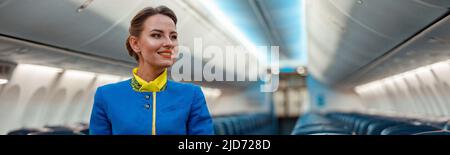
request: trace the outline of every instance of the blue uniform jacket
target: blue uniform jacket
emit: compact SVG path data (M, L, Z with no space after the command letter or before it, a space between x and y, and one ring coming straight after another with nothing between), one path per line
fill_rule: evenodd
M152 130L152 92L138 92L133 90L131 86L131 79L124 81L99 87L96 91L94 99L94 103L91 115L89 129L91 135L107 135L111 134L116 135L122 134L131 135L150 135ZM209 135L214 134L212 119L208 110L203 93L197 85L180 83L168 80L165 90L156 93L156 135L163 135L173 134L178 135Z

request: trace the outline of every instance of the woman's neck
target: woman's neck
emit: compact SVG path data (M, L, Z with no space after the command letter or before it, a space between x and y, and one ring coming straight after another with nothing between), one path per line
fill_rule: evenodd
M137 75L144 80L148 82L155 80L164 70L164 68L159 68L153 67L148 64L144 63L139 63L138 68Z

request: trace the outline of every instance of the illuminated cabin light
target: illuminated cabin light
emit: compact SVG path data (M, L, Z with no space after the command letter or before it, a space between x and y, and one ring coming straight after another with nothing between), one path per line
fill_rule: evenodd
M202 90L205 96L205 97L214 99L218 98L221 94L222 93L220 89L214 88L201 87Z
M298 74L304 76L302 75L306 75L306 71L304 67L299 67L298 66L297 71Z
M115 81L123 79L123 77L117 75L100 73L93 72L87 71L77 70L69 69L65 70L66 69L52 67L46 66L37 65L31 64L19 64L18 68L20 68L28 70L32 70L37 71L41 73L61 73L64 71L64 74L66 74L72 77L84 78L99 77L113 81Z
M88 78L95 77L96 75L95 73L91 72L76 70L66 70L65 73L66 74L72 77L77 78Z
M111 81L117 81L122 79L122 77L116 75L108 74L100 73L96 73L97 76L102 78L103 79L107 79Z
M360 5L364 3L363 2L362 0L358 0L357 3L358 4Z
M427 71L433 68L441 66L446 64L450 65L450 59L448 60L442 61L434 63L429 65L423 66L418 67L412 70L411 70L401 73L387 77L383 79L378 80L367 83L354 87L354 89L356 93L361 94L365 92L366 91L371 90L379 86L383 85L384 81L395 80L401 79L401 78L417 74L422 72Z
M263 53L258 51L256 45L248 39L246 35L242 32L234 25L232 23L228 16L224 13L221 10L214 2L213 0L204 0L200 1L205 8L208 9L211 14L222 24L221 26L225 29L229 31L235 38L241 42L243 46L247 49L249 53L253 55L257 58L259 62L266 64L268 64L267 55L263 54Z
M46 72L53 72L60 73L64 70L63 69L54 67L43 66L39 65L29 64L20 64L19 67L22 68L28 68L34 70Z
M6 79L0 79L0 85L8 83L8 80Z

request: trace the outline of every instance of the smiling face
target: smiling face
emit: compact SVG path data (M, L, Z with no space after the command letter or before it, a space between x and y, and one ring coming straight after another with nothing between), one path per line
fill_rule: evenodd
M178 43L177 37L176 26L173 20L169 17L165 15L160 14L156 14L147 18L144 23L142 31L139 36L131 36L129 41L134 51L139 57L139 63L146 63L153 67L158 68L166 68L172 66L175 61Z

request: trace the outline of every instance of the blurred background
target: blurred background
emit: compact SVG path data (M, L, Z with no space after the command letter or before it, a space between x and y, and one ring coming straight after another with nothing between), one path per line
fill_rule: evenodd
M225 135L394 135L447 134L448 121L450 117L450 18L449 13L450 1L446 0L222 0L58 0L0 0L0 134L19 135L47 135L51 134L88 135L89 120L96 88L103 85L129 79L133 68L137 65L134 59L128 55L125 45L131 18L143 7L165 5L172 9L178 17L177 29L179 36L180 52L183 57L176 63L199 64L204 68L209 65L216 71L223 71L223 77L230 73L234 80L194 80L194 76L203 77L203 72L193 65L189 71L192 78L182 80L202 86L214 124L216 134ZM209 58L194 51L216 46L220 55L230 55L236 59L232 61L219 57ZM267 80L252 77L266 72L277 85L273 92L263 92L260 88ZM277 68L271 68L274 56L271 47L278 47ZM179 75L169 73L171 80ZM261 46L269 48L265 50L254 49ZM246 50L233 49L229 47L242 47ZM201 39L201 47L195 42Z

